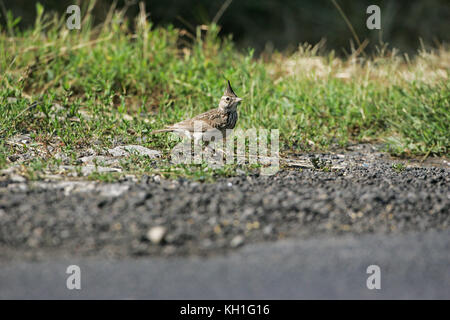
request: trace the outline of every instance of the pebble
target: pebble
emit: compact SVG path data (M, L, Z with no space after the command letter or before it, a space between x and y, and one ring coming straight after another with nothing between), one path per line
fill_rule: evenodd
M10 180L13 182L18 183L25 182L26 180L26 178L22 176L17 174L12 174L14 175L10 175Z
M230 245L231 247L235 248L241 246L244 242L244 237L240 235L236 236L231 240Z
M118 146L114 148L108 150L109 154L115 157L129 156L131 154L137 154L143 156L147 156L151 158L157 158L161 156L161 152L156 150L149 149L145 147L137 145L126 145L124 146Z
M159 244L163 239L167 231L167 230L165 227L161 226L157 226L150 229L149 229L146 235L147 239L154 244Z

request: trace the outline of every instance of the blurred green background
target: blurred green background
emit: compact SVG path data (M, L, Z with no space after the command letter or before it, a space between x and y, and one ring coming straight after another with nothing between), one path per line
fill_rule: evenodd
M331 0L313 0L309 1L293 0L277 1L273 0L233 0L223 14L218 23L222 28L221 35L232 34L237 45L242 48L250 47L255 48L257 53L264 51L296 49L299 43L308 42L314 44L325 38L327 49L335 49L337 54L341 55L351 50L350 41L353 37L348 26ZM370 41L367 52L373 51L381 41L404 52L413 53L421 46L420 38L426 46L435 47L450 40L450 0L417 0L405 1L387 0L383 1L365 0L356 1L346 0L336 0L353 26L362 43L365 38ZM190 31L191 26L210 23L227 0L143 0L150 15L150 20L159 25L171 24ZM11 10L15 17L21 16L20 28L25 28L34 22L36 0L0 0L1 24L5 23L4 15L5 11ZM377 4L381 9L382 31L366 29L366 8L372 4ZM65 0L40 0L46 10L63 13L70 4L81 3L81 7L86 7L89 1ZM93 11L97 23L102 23L113 1L97 0ZM120 1L116 2L118 8L127 7L127 15L132 19L139 11L139 1Z

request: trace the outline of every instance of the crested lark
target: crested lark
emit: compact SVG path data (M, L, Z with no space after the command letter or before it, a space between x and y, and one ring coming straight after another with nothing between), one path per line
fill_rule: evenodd
M163 129L153 131L149 134L153 134L163 132L174 132L185 136L189 138L194 138L194 141L197 142L203 139L210 134L218 131L222 134L222 138L226 138L227 129L233 129L236 124L238 116L237 111L237 106L242 99L237 97L231 86L230 82L228 79L226 89L220 100L218 108L213 109L189 119L170 125Z

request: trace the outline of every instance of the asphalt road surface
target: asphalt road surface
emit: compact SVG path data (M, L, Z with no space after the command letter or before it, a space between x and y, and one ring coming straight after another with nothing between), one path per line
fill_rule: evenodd
M283 241L272 244L262 244L252 245L226 255L203 257L181 257L168 258L160 257L137 259L111 260L82 258L32 263L24 262L6 263L1 266L0 281L0 298L37 299L209 299L441 299L450 299L450 231L396 236L374 236L311 239L303 241ZM66 268L73 264L79 265L81 272L81 290L68 290L66 286ZM369 275L366 268L372 264L380 267L381 289L368 289L366 283Z

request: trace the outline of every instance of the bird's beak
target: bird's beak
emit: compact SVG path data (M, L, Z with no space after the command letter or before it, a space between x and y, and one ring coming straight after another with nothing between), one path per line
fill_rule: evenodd
M235 99L237 103L238 102L239 102L243 100L242 98L237 98Z

